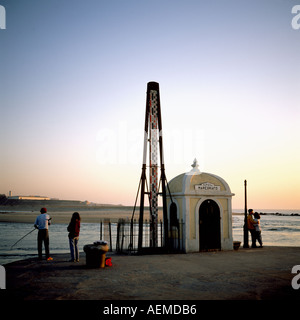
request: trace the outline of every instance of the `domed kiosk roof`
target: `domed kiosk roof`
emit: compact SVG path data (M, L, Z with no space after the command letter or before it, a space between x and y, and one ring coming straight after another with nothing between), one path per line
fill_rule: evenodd
M192 165L193 169L186 173L181 174L173 178L169 183L169 188L172 195L209 195L216 195L231 196L235 195L231 191L229 186L225 180L218 176L210 173L200 172L198 163L196 159Z

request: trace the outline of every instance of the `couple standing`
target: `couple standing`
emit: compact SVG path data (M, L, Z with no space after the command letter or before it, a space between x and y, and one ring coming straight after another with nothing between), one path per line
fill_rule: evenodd
M39 230L38 233L38 251L39 259L42 260L42 245L44 241L47 262L54 259L50 256L49 243L49 238L48 227L51 223L50 222L51 218L47 213L47 208L41 208L40 212L41 214L37 217L35 222L34 227ZM80 224L81 218L78 212L74 212L70 222L67 229L69 233L68 237L69 241L71 257L70 261L75 262L79 262L79 255L78 244L80 229Z
M260 245L259 248L261 248L263 247L261 234L260 219L260 214L259 216L258 212L253 213L253 209L249 209L248 212L247 222L248 230L250 231L252 242L252 248L257 248L256 244L256 240L258 241Z

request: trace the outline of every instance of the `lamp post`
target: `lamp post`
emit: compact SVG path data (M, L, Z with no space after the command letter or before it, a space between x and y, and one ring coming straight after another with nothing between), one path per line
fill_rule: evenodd
M245 199L245 203L244 220L244 225L243 229L244 235L244 241L243 248L249 248L249 244L248 239L249 241L248 234L247 216L247 180L244 180L244 185Z

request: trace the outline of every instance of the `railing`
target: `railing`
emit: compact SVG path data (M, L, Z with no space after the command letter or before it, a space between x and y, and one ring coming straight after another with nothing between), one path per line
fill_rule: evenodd
M110 252L125 253L129 254L140 253L138 248L139 223L136 219L132 220L119 219L117 223L107 219L100 222L100 239L104 240L108 242ZM182 234L183 226L183 222L177 221L176 226L172 226L169 231L167 244L165 243L164 236L164 230L162 221L159 222L157 231L158 235L158 246L154 248L150 246L150 235L151 225L149 221L145 220L143 224L143 232L142 253L154 253L158 252L173 253L178 253L183 251L183 239Z

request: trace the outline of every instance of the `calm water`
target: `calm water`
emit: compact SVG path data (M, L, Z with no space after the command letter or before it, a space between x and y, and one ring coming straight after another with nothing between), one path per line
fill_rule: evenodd
M18 243L11 249L11 246L23 236L27 233L34 229L32 223L8 223L0 222L0 264L3 264L30 257L37 256L37 238L38 230L34 231ZM50 248L50 254L61 253L69 253L69 242L68 237L67 224L52 224L49 228ZM82 223L79 242L79 246L80 252L83 252L83 247L85 244L89 244L100 239L100 228L99 224L87 223ZM85 253L82 253L82 257L84 257Z
M262 236L263 244L267 246L300 246L300 216L284 216L266 215L262 215L260 221L262 232ZM243 232L244 216L239 216L233 215L233 240L235 240L243 242ZM249 233L249 242L251 246L251 238Z
M33 230L33 225L25 223L0 223L0 264L4 264L29 257L37 256L37 231L34 231L22 240L11 249L11 246L18 240L27 233ZM267 246L300 246L300 216L286 216L262 215L261 221L263 244ZM68 253L69 251L67 224L53 224L49 227L50 245L50 253ZM86 244L91 243L100 239L100 225L93 223L82 223L80 235L79 246L82 258L84 258L83 247ZM243 242L243 232L244 216L233 215L233 240L235 240ZM116 225L112 224L113 244L115 241ZM103 236L103 240L108 240L107 236Z

